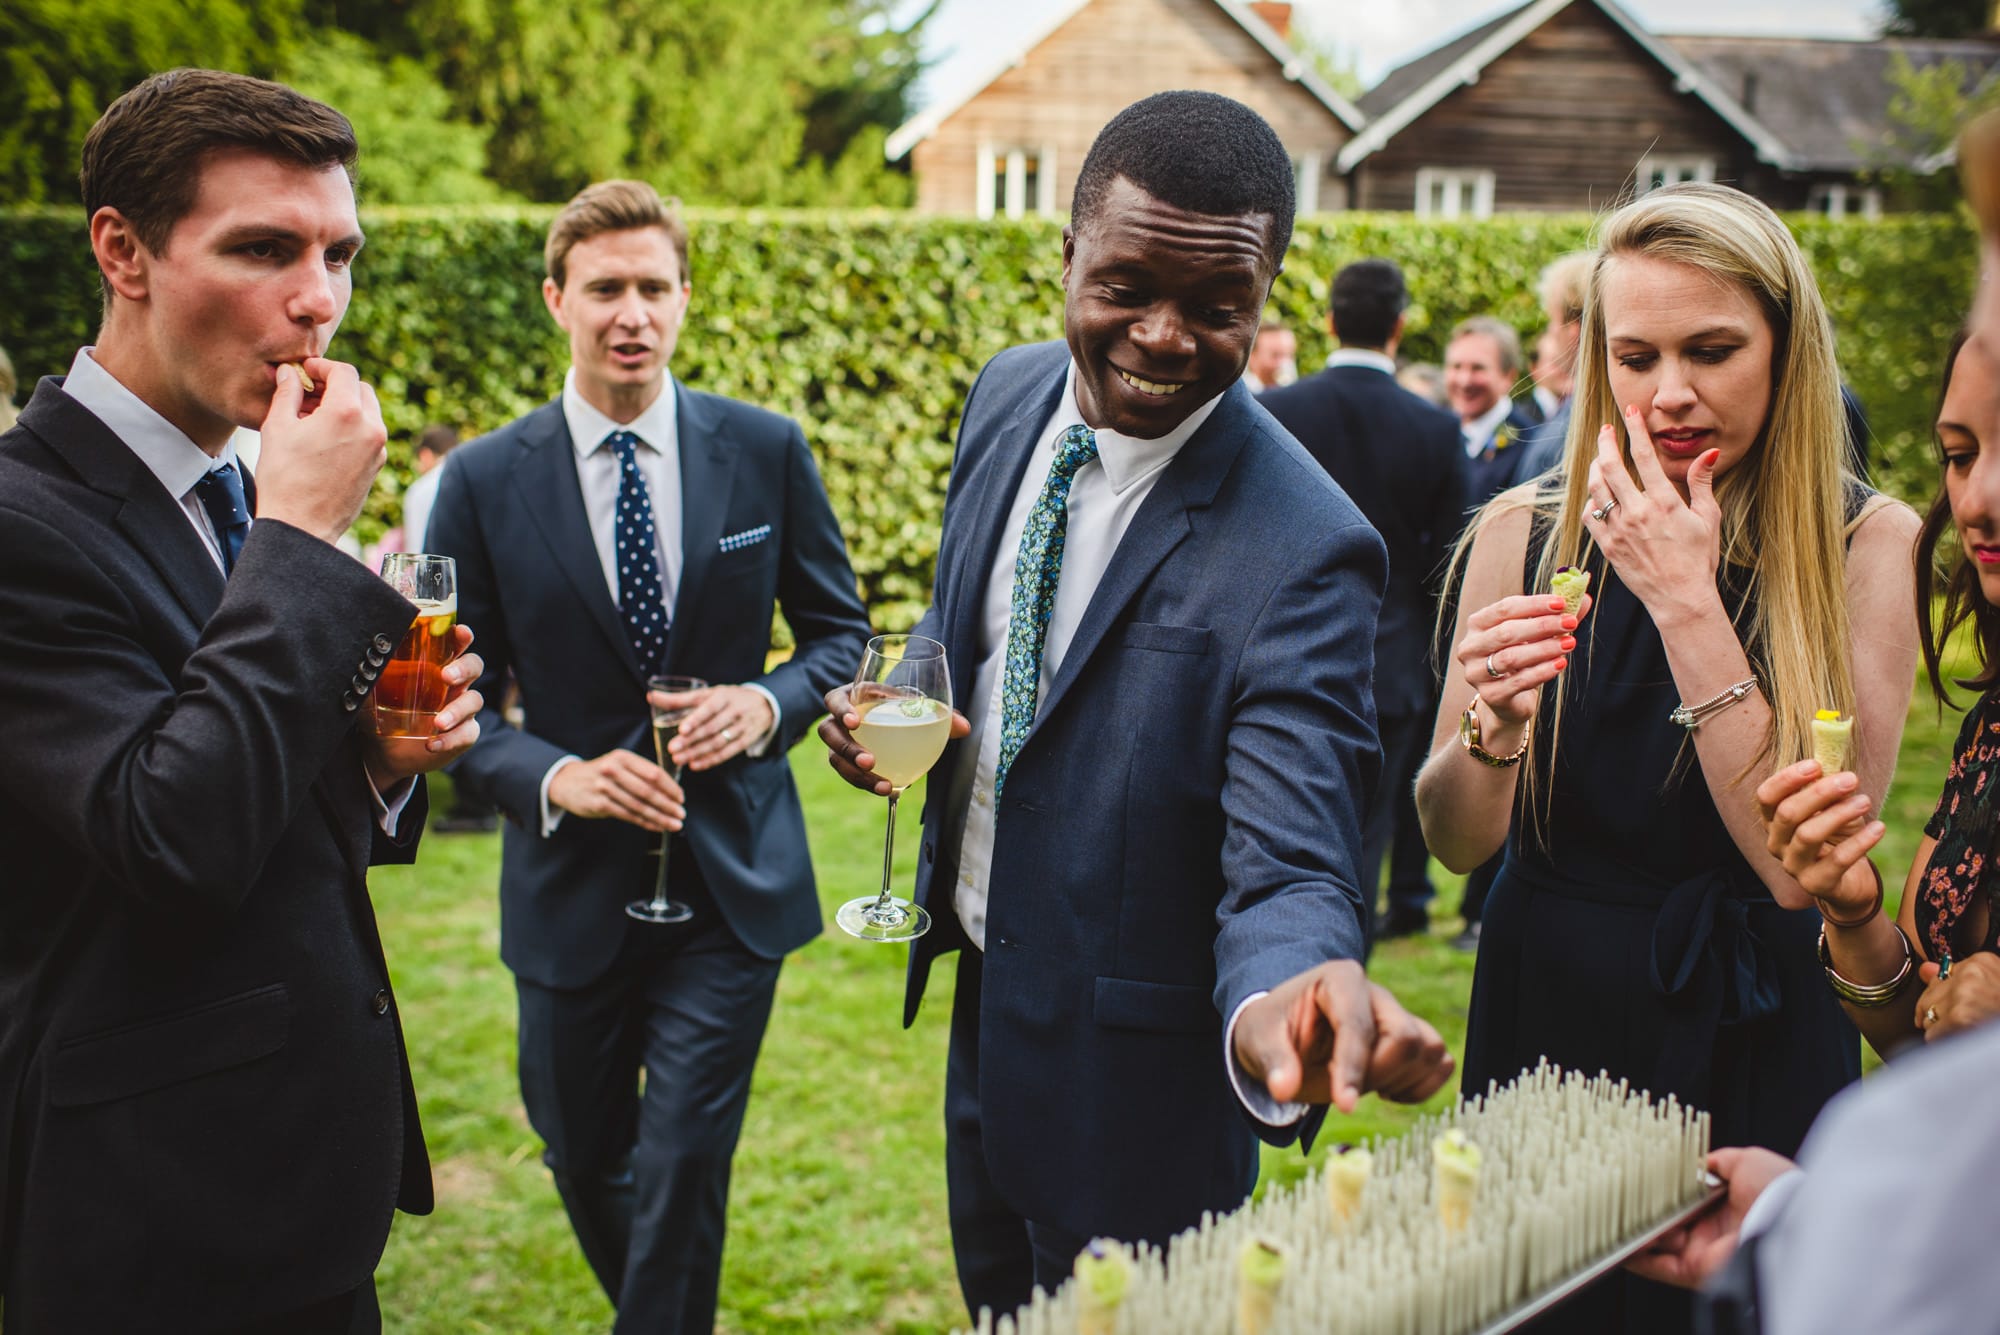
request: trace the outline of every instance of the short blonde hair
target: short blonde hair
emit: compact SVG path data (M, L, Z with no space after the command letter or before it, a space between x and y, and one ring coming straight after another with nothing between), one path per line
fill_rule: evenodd
M1538 288L1538 296L1545 312L1556 311L1563 323L1581 323L1589 278L1596 258L1591 252L1571 252L1553 261L1543 269Z
M680 213L680 199L663 197L648 183L632 180L610 180L591 184L571 199L552 222L545 246L546 273L559 289L566 285L566 256L575 245L605 233L656 227L664 229L675 249L683 285L689 281L687 229Z

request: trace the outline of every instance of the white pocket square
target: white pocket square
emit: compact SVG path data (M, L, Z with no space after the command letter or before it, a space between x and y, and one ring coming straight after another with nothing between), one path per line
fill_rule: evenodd
M769 537L772 531L771 525L765 524L724 536L719 540L719 552L726 553L737 551L760 542Z

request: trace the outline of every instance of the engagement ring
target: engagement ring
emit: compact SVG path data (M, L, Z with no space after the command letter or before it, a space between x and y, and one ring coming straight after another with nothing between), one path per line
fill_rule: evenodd
M1923 1023L1925 1028L1929 1027L1937 1021L1938 1013L1936 1006L1931 1006L1926 1009L1923 1018Z
M1612 509L1617 506L1618 501L1615 497L1608 500L1601 506L1589 511L1590 517L1601 522L1607 518Z
M722 731L721 735L724 740L728 742L732 742L736 739L733 729L725 727Z

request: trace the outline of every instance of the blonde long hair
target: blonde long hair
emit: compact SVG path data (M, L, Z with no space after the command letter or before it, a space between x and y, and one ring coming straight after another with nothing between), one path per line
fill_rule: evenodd
M1637 255L1689 265L1750 294L1774 334L1772 399L1762 431L1747 457L1716 481L1715 494L1722 513L1721 560L1750 572L1744 595L1754 608L1744 649L1773 715L1759 754L1746 773L1811 754L1810 722L1816 709L1854 709L1849 617L1844 594L1846 555L1844 420L1831 324L1810 268L1784 223L1764 204L1730 187L1691 182L1658 190L1622 207L1603 222L1586 295L1561 489L1515 489L1489 503L1462 537L1453 561L1457 574L1479 529L1496 513L1534 507L1549 525L1536 568L1536 588L1546 588L1559 566L1581 566L1592 543L1583 521L1599 427L1613 423L1629 471L1632 449L1610 381L1603 301L1605 266L1617 257ZM1544 762L1559 744L1564 692L1558 689L1550 717L1534 730L1531 761ZM1536 809L1535 763L1525 777L1531 812Z

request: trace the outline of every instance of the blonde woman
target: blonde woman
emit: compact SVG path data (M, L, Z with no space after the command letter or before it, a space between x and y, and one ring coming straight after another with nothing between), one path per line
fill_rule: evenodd
M1830 327L1813 279L1789 232L1765 206L1728 187L1689 184L1651 193L1607 218L1586 295L1574 407L1562 473L1499 495L1470 528L1456 559L1464 583L1449 661L1455 663L1417 795L1427 841L1446 866L1468 870L1506 845L1508 860L1490 895L1474 985L1464 1072L1468 1093L1546 1057L1565 1066L1608 1073L1712 1111L1717 1144L1761 1144L1792 1154L1821 1104L1859 1072L1859 1045L1814 956L1819 920L1806 893L1767 852L1753 792L1773 767L1810 754L1810 721L1821 707L1855 715L1860 790L1881 793L1892 769L1918 657L1911 568L1917 516L1844 474L1841 409ZM1634 1300L1612 1285L1565 1311L1567 1329L1686 1329L1686 1315L1657 1290ZM1593 597L1574 618L1546 591L1560 566L1588 569Z

